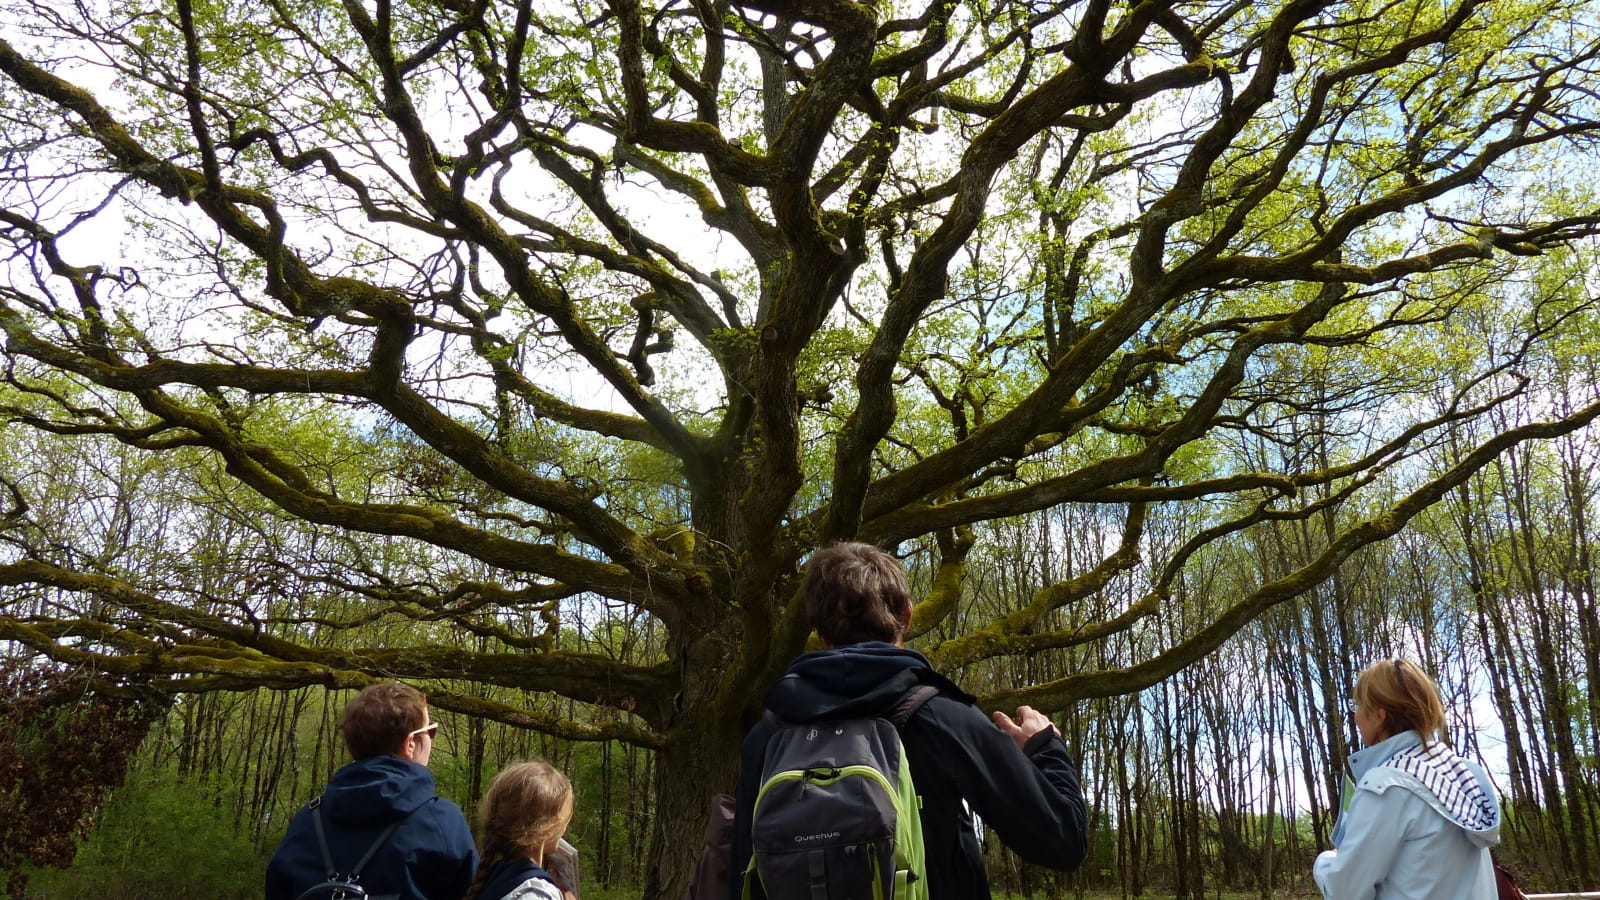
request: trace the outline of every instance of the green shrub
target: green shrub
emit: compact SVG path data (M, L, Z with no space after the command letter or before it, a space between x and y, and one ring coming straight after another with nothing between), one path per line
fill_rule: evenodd
M66 870L36 869L30 875L28 897L55 900L165 900L179 896L228 900L260 897L270 849L258 852L244 827L235 828L231 809L218 805L219 790L208 784L180 781L172 772L133 772L101 810L97 824Z

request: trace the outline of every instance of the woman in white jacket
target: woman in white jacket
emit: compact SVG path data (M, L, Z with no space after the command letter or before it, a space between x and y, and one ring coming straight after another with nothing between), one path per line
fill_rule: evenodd
M1334 849L1319 854L1312 874L1327 900L1496 900L1496 881L1488 848L1499 842L1500 814L1497 796L1483 768L1451 751L1438 740L1446 722L1436 685L1419 667L1399 658L1374 664L1362 672L1355 685L1353 711L1364 749L1350 756L1341 812L1333 833Z

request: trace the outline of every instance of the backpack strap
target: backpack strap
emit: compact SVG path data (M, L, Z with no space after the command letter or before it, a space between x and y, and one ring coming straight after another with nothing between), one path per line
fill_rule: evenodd
M338 880L338 875L326 837L325 829L320 814L320 805L322 796L312 800L311 807L313 822L324 864L330 880ZM362 870L375 854L388 840L403 821L410 816L408 814L392 821L387 825L355 865L348 873L346 877L351 882L357 881Z
M892 723L897 731L902 731L909 718L929 700L938 693L938 688L932 685L920 684L905 692L893 707L883 717Z
M389 839L406 817L402 817L389 823L349 873L349 878L353 881L357 880L364 867L376 853Z
M311 801L310 805L313 823L324 865L324 869L330 879L336 878L337 874L327 840L323 823L320 813L320 803L324 797L318 796Z

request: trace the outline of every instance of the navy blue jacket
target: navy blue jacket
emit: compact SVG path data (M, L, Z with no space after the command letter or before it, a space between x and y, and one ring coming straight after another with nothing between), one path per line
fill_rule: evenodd
M477 853L465 818L455 803L436 797L434 779L426 767L394 756L383 756L353 761L334 774L319 802L330 853L341 876L349 872L392 820L404 819L364 868L358 881L372 897L394 896L402 900L461 900L476 873ZM310 803L296 814L269 865L266 876L265 900L293 900L313 885L328 879L312 818Z
M475 900L500 900L530 879L538 878L555 885L555 879L547 872L529 859L517 858L494 863L483 887Z
M830 719L885 715L906 691L919 684L935 685L940 691L915 712L901 731L915 789L922 799L922 823L930 900L986 900L991 897L979 843L963 799L1006 844L1027 861L1067 872L1078 867L1086 853L1086 823L1077 770L1061 737L1051 729L1033 736L1023 749L973 705L974 698L934 671L920 652L877 641L804 654L768 692L765 705L783 720L796 723ZM731 859L729 897L738 900L751 854L751 818L771 729L763 719L747 735L742 749ZM752 895L761 900L765 895L757 882Z

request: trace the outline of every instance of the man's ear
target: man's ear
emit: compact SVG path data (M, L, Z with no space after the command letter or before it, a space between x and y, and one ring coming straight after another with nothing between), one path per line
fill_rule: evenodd
M902 639L908 637L911 627L914 615L914 608L912 602L908 599L903 606L900 612L901 634Z

